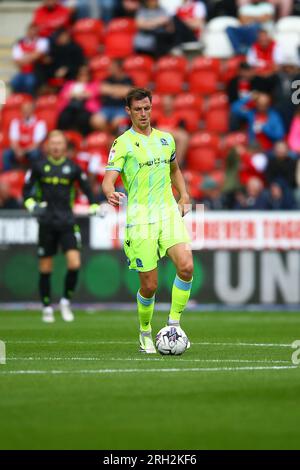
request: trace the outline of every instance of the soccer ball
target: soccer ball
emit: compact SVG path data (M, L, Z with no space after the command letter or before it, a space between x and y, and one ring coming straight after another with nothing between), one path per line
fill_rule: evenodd
M160 354L165 355L180 355L184 353L187 348L188 343L188 339L184 331L180 327L176 326L166 326L160 330L156 336L156 347Z

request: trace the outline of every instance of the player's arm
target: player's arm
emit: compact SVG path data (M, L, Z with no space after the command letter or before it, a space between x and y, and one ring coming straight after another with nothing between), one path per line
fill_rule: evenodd
M108 161L106 167L105 175L102 184L102 190L106 197L109 204L116 207L120 205L122 199L126 197L124 194L115 190L115 184L117 179L119 175L122 171L124 166L127 150L125 145L120 140L116 139L113 144L109 154Z
M99 204L97 204L96 200L88 180L87 174L83 171L82 171L80 167L76 165L75 179L74 182L77 181L81 190L87 197L90 205L89 210L89 214L92 215L97 215L99 211Z
M39 175L37 169L33 168L32 170L28 170L26 174L23 189L23 195L24 205L27 210L33 215L38 216L42 214L46 210L47 206L47 202L42 202L40 203L36 201L35 196L35 189L36 185L39 181Z
M104 177L102 184L102 188L103 192L105 195L109 204L113 206L119 206L121 203L121 199L125 197L126 196L122 193L115 190L115 184L117 179L120 173L116 170L107 170Z
M190 198L186 188L185 182L183 176L175 158L170 164L170 172L171 182L179 194L178 206L181 214L183 217L190 209Z

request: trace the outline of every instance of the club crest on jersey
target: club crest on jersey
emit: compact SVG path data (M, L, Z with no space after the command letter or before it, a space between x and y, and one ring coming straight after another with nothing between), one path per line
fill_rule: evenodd
M161 138L160 140L162 145L164 146L168 146L169 145L168 142L165 138Z
M62 169L62 173L65 174L69 174L71 173L71 169L70 166L64 166Z

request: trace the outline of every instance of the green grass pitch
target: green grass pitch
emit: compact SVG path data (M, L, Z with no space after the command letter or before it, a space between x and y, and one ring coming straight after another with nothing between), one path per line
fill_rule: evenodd
M191 349L180 357L143 356L137 352L137 320L134 312L121 312L105 311L92 314L78 312L74 324L65 324L59 317L54 325L43 325L38 312L0 312L0 339L6 342L7 356L6 365L0 365L0 449L188 449L300 449L300 366L294 366L291 359L293 341L300 338L300 315L296 313L211 313L185 312L182 324L192 343ZM153 327L155 333L164 325L167 313L156 312Z

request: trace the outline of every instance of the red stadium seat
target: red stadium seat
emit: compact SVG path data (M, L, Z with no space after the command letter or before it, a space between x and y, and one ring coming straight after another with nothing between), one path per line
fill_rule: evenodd
M193 70L189 75L188 81L189 87L189 91L192 93L197 93L207 95L214 93L218 90L218 75L216 72L209 70L202 70L204 71L197 70Z
M209 71L213 72L218 76L219 76L221 68L221 63L219 59L217 58L206 57L200 56L201 57L197 57L192 61L191 66L191 71Z
M205 173L209 173L215 169L216 160L218 156L219 148L220 144L219 137L215 134L210 133L206 132L198 132L191 138L187 156L187 165L188 169Z
M128 73L133 70L145 70L150 73L152 74L153 67L154 61L151 57L145 55L139 54L137 54L130 57L129 57L124 60L124 71Z
M222 82L227 83L237 75L240 64L245 61L245 57L243 56L234 56L236 57L229 58L225 63L222 70L220 78Z
M199 111L195 109L191 108L192 109L181 109L176 111L175 114L179 121L183 121L185 129L189 132L193 133L199 130L200 116L200 109Z
M90 134L89 134L86 139L85 146L86 150L90 152L93 151L99 151L103 150L107 151L110 144L110 139L107 133L103 132L94 132Z
M99 46L102 42L103 38L103 23L101 20L88 18L77 20L73 27L73 37L76 42L83 48L84 54L88 57L92 57L96 55L99 50Z
M200 174L196 171L189 170L185 169L187 170L183 170L183 174L187 187L189 193L192 199L197 200L199 200L202 196L201 184L203 180L203 178L201 174Z
M135 85L141 87L148 87L152 79L153 59L147 56L143 55L135 55L124 60L124 70L132 79Z
M92 75L93 80L97 81L101 81L105 78L106 78L109 72L109 68L111 63L111 59L107 56L103 55L97 55L91 59L89 64Z
M183 56L176 57L176 56L167 55L167 56L162 57L157 61L156 68L156 73L159 73L163 71L172 71L181 72L183 76L186 74L187 70L187 59Z
M22 198L22 194L25 177L25 173L23 171L19 170L12 170L4 173L0 174L0 182L5 182L9 185L10 191L10 195L15 198L20 199Z
M57 125L57 120L58 114L56 109L40 109L36 111L36 116L41 120L45 121L45 122L47 126L47 130L48 132L55 129Z
M152 110L162 110L162 96L156 93L153 93L152 98Z
M136 25L135 20L131 19L124 18L112 19L108 25L104 40L105 48L105 52L109 57L114 58L126 58L134 53L133 41L136 30Z
M77 151L79 151L83 145L83 140L82 135L78 132L70 130L68 131L64 131L64 134L69 142L74 146Z
M224 109L229 110L229 102L228 95L225 93L220 92L210 96L207 105L207 110L210 111L214 109Z
M182 92L184 81L184 77L182 72L170 71L163 71L158 73L157 73L155 81L155 89L156 93L166 94L170 94L175 95Z
M237 131L239 132L233 132L225 136L222 143L221 150L221 155L225 158L228 154L231 149L238 146L243 145L241 146L246 146L248 142L248 138L247 133L241 132Z
M208 111L205 116L205 127L207 131L212 132L221 133L225 133L228 131L229 125L229 112L227 108L221 108L219 109L213 109Z
M187 165L187 169L195 171L205 174L210 172L215 169L216 161L215 154L213 150L208 148L202 148L194 147L196 148L191 148L188 152Z
M201 112L202 114L204 101L202 96L200 95L189 93L182 93L176 96L175 97L174 104L175 110L191 110L191 109L199 111L199 115Z

